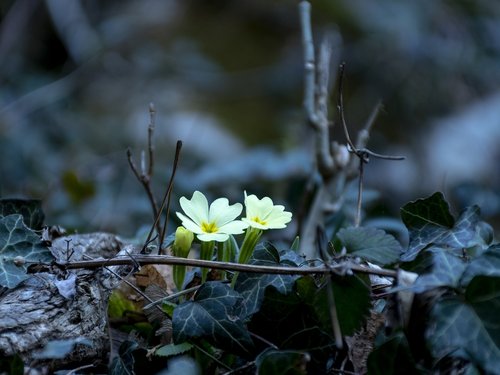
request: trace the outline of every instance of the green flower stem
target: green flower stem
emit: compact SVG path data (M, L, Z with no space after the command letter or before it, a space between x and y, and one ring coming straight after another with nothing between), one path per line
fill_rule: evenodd
M207 241L209 242L202 241L201 243L200 258L202 260L212 260L212 258L214 250L214 241ZM201 269L202 277L202 284L206 281L208 273L208 268L203 268Z
M183 286L186 272L186 266L177 265L173 265L173 279L177 289L177 291L182 291Z
M173 255L178 257L187 258L189 254L194 236L192 232L181 226L179 226L175 233L175 237L174 242L172 245L172 249ZM182 265L173 265L173 279L178 291L181 291L183 286L186 272L186 266Z
M262 230L257 228L249 227L246 232L246 234L240 250L238 259L238 263L245 264L249 261L257 243L260 238L262 234ZM233 277L231 284L233 289L239 274L240 273L236 272Z

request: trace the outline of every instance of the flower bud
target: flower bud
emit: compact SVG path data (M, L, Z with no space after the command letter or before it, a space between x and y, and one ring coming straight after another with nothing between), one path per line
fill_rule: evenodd
M194 234L182 226L179 226L175 233L175 239L173 244L172 249L174 256L180 257L187 258L194 238Z

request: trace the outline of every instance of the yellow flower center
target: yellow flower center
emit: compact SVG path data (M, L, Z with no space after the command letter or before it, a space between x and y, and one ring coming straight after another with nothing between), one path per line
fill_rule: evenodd
M206 233L214 233L218 232L218 228L215 223L216 222L205 223L207 222L202 222L201 227L202 231Z
M252 222L253 221L257 223L262 225L266 225L267 222L263 220L262 221L259 217L255 216L257 217L252 218Z

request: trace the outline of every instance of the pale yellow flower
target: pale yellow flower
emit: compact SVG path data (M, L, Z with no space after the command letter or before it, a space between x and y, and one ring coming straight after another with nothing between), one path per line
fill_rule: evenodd
M250 226L261 230L276 229L281 229L286 227L286 224L290 222L292 217L292 213L285 211L285 207L281 205L274 205L272 200L268 197L266 197L259 199L254 195L247 195L245 191L245 197L246 217L241 219Z
M184 197L180 197L180 204L185 214L178 212L176 214L181 220L184 227L197 235L198 240L206 242L211 241L225 242L228 239L230 234L241 234L248 225L240 220L234 220L241 214L243 207L239 202L230 206L227 198L219 198L212 202L209 207L206 197L200 191L195 191L190 201Z

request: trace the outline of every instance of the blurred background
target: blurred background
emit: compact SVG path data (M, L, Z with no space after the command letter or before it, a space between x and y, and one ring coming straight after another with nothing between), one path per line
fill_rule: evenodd
M148 107L152 101L157 111L154 143L156 149L154 190L159 200L168 183L176 140L184 141L172 204L175 211L179 197L200 189L213 198L223 195L234 201L243 201L243 191L270 196L293 211L299 208L306 182L314 169L312 131L304 122L302 106L303 74L301 35L296 1L286 0L119 0L1 0L0 7L0 196L43 198L47 222L82 231L106 230L132 237L152 221L148 199L128 166L126 150L129 146L138 165L141 151L147 148ZM379 99L384 105L373 130L369 147L380 153L406 155L404 162L372 161L366 169L366 186L379 191L378 209L382 215L397 216L401 204L441 189L457 210L474 203L481 205L484 217L498 227L500 207L500 2L485 0L468 1L320 0L313 2L313 30L316 43L327 30L335 32L333 72L341 61L347 62L345 89L346 116L353 135L365 122ZM334 140L345 142L338 125L333 132ZM333 94L331 117L338 121Z

